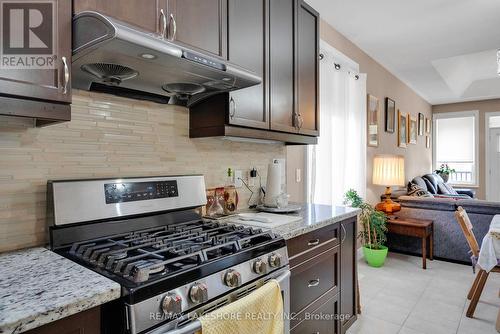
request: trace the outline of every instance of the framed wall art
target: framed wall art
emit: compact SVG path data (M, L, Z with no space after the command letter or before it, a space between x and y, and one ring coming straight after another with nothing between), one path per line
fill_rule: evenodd
M372 95L368 94L367 101L367 138L368 146L373 147L378 147L379 141L378 118L379 120L379 102L378 98Z
M432 133L431 132L431 120L428 118L426 118L426 131L424 131L428 134Z
M418 134L419 136L423 136L424 135L425 119L424 115L421 113L419 113L418 116Z
M409 115L407 118L408 120L408 129L407 127L408 135L408 144L417 144L418 126L418 124L417 117L413 117Z
M426 136L426 148L429 149L430 149L431 145L430 136Z
M398 147L402 148L406 148L407 146L407 124L408 126L407 119L407 115L400 112L402 111L398 110Z
M395 101L387 97L385 99L385 131L389 133L395 133L396 117Z

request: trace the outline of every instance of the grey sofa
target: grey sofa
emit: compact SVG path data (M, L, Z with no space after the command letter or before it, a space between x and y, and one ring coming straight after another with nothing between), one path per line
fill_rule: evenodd
M469 248L463 233L455 219L454 213L458 206L462 206L466 210L470 217L473 227L473 231L480 245L483 239L488 230L493 216L500 213L500 203L471 199L429 198L403 196L399 198L402 208L395 215L401 217L427 219L434 220L434 256L437 258L463 263L471 263L470 259ZM391 251L401 252L421 255L421 243L420 239L390 234L388 237L388 246Z

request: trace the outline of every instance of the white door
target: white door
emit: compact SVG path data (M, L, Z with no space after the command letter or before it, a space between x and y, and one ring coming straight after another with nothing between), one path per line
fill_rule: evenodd
M488 200L493 201L500 202L500 138L500 128L490 128L489 143L489 152L487 153L489 156L489 161L490 175L488 189L489 187L489 193Z

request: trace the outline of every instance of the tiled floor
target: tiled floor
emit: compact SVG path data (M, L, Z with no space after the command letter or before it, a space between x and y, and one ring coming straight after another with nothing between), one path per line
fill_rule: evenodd
M474 277L470 266L461 265L440 261L427 261L427 270L421 270L421 258L390 253L385 265L381 268L371 268L361 259L358 264L358 271L361 297L362 313L347 334L390 334L394 333L405 334L496 334L495 323L500 305L499 291L500 287L500 274L491 273L475 312L475 319L466 318L465 313L468 303L466 296Z

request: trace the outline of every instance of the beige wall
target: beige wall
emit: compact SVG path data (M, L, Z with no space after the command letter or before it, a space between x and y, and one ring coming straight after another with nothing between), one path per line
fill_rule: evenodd
M480 199L486 199L486 194L485 183L486 167L485 156L486 158L485 145L485 120L486 118L485 113L490 112L500 112L500 99L495 99L491 100L488 100L469 102L437 105L433 106L433 113L457 112L462 111L479 111L479 186L477 189L477 197Z
M226 168L231 167L247 171L255 166L263 177L264 183L268 165L275 158L285 158L285 146L278 144L259 144L235 142L219 139L198 139L192 140L188 138L188 111L184 108L156 104L79 91L74 95L72 109L72 121L44 128L32 128L30 120L0 117L0 252L36 245L43 245L46 241L45 204L47 179L54 179L182 174L205 174L207 187L223 185L226 179ZM239 192L242 206L246 205L250 193L242 188Z
M384 132L384 113L385 97L389 97L396 101L396 108L405 113L409 113L417 118L419 112L430 118L432 113L431 106L411 89L368 55L325 22L321 21L321 38L326 42L359 64L360 73L367 73L367 93L376 96L380 102L380 115L379 124L380 142L378 148L367 147L367 200L372 203L379 201L379 197L385 188L372 185L371 180L373 157L377 154L396 154L405 155L406 179L429 172L432 166L432 154L431 149L427 149L425 136L418 136L417 145L408 145L407 149L397 148L397 133L392 134Z

